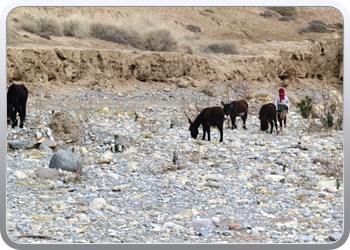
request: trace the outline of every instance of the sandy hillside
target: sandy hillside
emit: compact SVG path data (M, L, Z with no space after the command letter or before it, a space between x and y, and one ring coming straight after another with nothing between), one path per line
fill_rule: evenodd
M146 85L150 83L175 84L186 82L187 86L196 87L211 83L247 83L252 86L279 85L294 87L299 84L328 82L342 85L342 60L339 56L339 48L342 43L342 30L329 28L329 33L301 33L300 29L308 26L309 22L317 20L327 25L343 23L342 15L338 10L330 7L297 7L297 17L288 21L281 21L282 16L263 7L96 7L23 7L12 10L8 18L8 56L7 60L8 76L8 85L14 82L25 83L34 91L54 91L68 86L81 87L98 87L114 89L118 82L118 86L139 83ZM89 23L102 23L136 30L142 33L154 29L168 29L179 45L175 52L154 52L138 50L132 47L89 37L50 36L49 40L21 29L21 20L25 14L40 18L54 18L58 23L73 18ZM236 45L239 55L229 55L221 53L211 53L206 50L207 46L216 42L228 42ZM268 10L273 16L263 15Z

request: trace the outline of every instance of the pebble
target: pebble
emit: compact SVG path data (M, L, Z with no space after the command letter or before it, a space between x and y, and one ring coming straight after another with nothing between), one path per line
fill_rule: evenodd
M149 91L137 94L141 87L130 94L117 94L90 90L73 94L66 100L72 104L82 96L87 97L91 103L110 101L110 105L96 104L97 113L85 118L84 133L79 142L57 139L49 128L51 113L29 108L25 128L21 129L8 127L7 140L10 147L7 153L7 221L9 237L18 243L57 243L57 239L63 243L253 243L321 243L338 240L342 234L344 220L343 211L343 180L320 172L322 165L314 161L316 157L342 159L343 132L332 130L308 133L303 118L291 109L288 128L278 135L261 133L259 129L259 120L256 114L249 114L246 131L241 128L241 119L237 119L238 130L224 129L224 142L219 143L219 134L216 128L211 129L212 142L201 140L201 128L199 137L195 140L190 138L188 120L183 116L184 107L192 105L189 112L196 112L195 102L210 105L220 105L221 100L187 89L165 89L156 93ZM52 159L61 151L77 160L72 162L66 157L71 170L80 169L80 173L63 169L49 168ZM21 238L20 235L39 235L44 232L52 237L45 239ZM125 146L124 151L110 152L116 141ZM54 94L50 101L65 99L58 94ZM39 138L44 139L38 147L34 149ZM151 98L152 105L142 102ZM80 111L72 108L72 113Z

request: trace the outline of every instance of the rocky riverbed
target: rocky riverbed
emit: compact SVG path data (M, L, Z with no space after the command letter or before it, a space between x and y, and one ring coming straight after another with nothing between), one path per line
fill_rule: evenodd
M18 243L331 243L341 238L343 227L343 183L342 174L343 148L343 131L331 130L310 131L306 120L297 113L294 106L289 113L288 127L279 133L267 134L259 130L258 108L263 103L251 102L247 123L247 130L243 130L241 120L237 121L238 129L230 130L226 121L223 143L219 142L219 131L215 128L211 129L211 141L201 141L201 135L195 140L190 138L187 118L184 111L190 114L197 105L208 106L220 105L221 99L187 89L175 88L167 88L160 90L113 94L100 90L79 91L74 95L52 94L48 96L37 94L35 101L29 100L27 119L24 129L8 127L7 136L8 145L7 160L7 226L9 238ZM77 141L58 138L50 125L55 114L68 111L79 121L84 132ZM84 168L79 172L60 171L55 175L38 178L43 169L49 170L51 157L60 150L70 151L81 159Z

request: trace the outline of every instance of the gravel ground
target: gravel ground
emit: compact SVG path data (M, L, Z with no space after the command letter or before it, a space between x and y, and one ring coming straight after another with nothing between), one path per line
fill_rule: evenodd
M113 94L101 90L76 92L75 97L61 94L42 95L37 93L35 101L29 100L27 120L23 129L8 127L7 142L45 139L52 142L50 149L36 148L13 149L8 146L7 161L7 225L9 238L18 243L330 243L340 239L343 228L343 194L342 171L343 152L342 131L328 130L308 133L307 122L292 108L289 113L288 127L279 133L267 134L259 130L258 109L261 103L251 103L247 123L247 130L243 130L241 119L237 121L238 129L230 130L226 121L224 132L224 141L219 143L219 132L214 127L211 131L211 142L201 140L201 127L199 137L195 140L190 138L189 125L184 112L189 106L209 106L220 105L220 99L187 89L142 90L136 85L136 92ZM65 109L82 118L85 135L78 143L69 143L56 139L49 126L53 113ZM67 178L68 172L53 179L37 179L37 172L48 167L53 154L63 148L79 156L84 166L81 174L71 174L71 179Z

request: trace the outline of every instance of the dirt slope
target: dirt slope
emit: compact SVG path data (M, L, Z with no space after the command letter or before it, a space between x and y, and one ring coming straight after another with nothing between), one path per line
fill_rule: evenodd
M144 84L152 82L175 83L188 82L190 86L199 86L209 83L246 82L252 85L266 84L292 86L303 84L328 82L337 83L342 82L342 59L339 55L339 47L342 43L342 30L333 30L329 33L302 33L298 30L313 20L319 20L327 24L343 23L341 13L334 8L316 7L297 7L298 17L288 22L279 21L280 15L269 17L261 16L267 9L263 7L116 7L107 8L101 7L39 7L21 7L12 11L8 18L8 27L15 31L14 39L8 39L7 60L7 69L8 85L14 82L24 83L34 90L49 91L67 86L101 87L113 89L117 85L138 82ZM168 29L181 45L191 46L192 53L178 52L153 52L137 50L131 47L92 38L52 37L48 40L22 30L18 29L18 20L22 17L24 12L39 17L51 16L61 20L74 16L90 22L101 22L142 29L163 28ZM233 41L239 50L239 55L214 54L205 52L202 48L216 41ZM200 28L200 32L190 32L188 24Z

